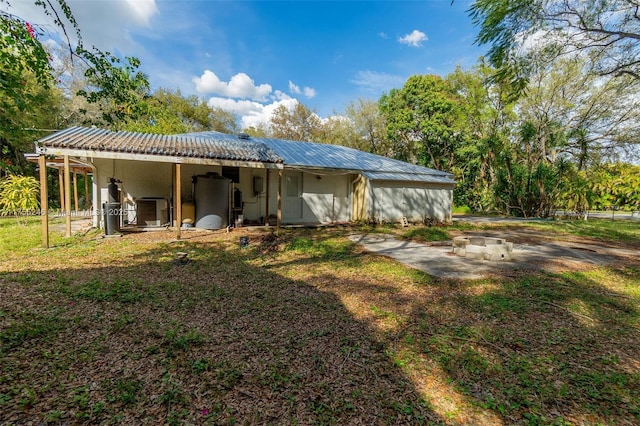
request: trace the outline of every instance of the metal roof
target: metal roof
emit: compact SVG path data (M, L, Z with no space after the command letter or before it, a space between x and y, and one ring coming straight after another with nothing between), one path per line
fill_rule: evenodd
M276 152L284 159L284 165L291 166L347 170L363 173L370 180L393 180L440 183L456 183L451 178L451 174L433 169L361 151L344 146L306 142L302 142L273 139L255 138L263 142Z
M408 181L453 184L452 175L448 173L365 152L344 146L307 142L251 137L244 135L234 135L211 131L176 135L158 135L124 131L116 132L96 128L72 127L41 139L36 144L41 147L88 151L93 151L92 156L99 156L98 152L137 154L152 156L189 157L194 158L258 162L282 164L286 167L293 167L343 171L362 174L371 180Z
M122 131L116 132L96 128L72 127L41 139L36 143L41 147L117 153L139 154L210 159L263 162L270 163L282 163L282 158L263 144L251 140L241 139L236 136L230 135L224 137L197 136L197 134L181 135L161 135Z
M437 175L431 174L409 173L376 172L370 171L364 171L363 174L367 179L375 181L398 181L415 182L432 183L455 184L455 180L452 179L450 175Z

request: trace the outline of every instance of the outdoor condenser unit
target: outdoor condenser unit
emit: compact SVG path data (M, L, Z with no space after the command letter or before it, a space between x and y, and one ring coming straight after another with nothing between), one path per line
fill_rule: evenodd
M137 226L161 226L169 222L168 217L168 201L163 198L141 198L136 201Z

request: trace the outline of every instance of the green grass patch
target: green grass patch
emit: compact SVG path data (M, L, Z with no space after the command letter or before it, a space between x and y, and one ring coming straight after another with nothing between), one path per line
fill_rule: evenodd
M451 238L445 227L413 227L408 230L402 234L402 237L406 239L422 242L437 241L443 241L450 240Z
M293 252L302 255L315 257L323 259L339 259L347 257L353 254L355 246L356 245L341 238L329 238L316 236L315 238L311 236L303 236L299 237L294 237L286 246L285 250Z
M640 223L637 221L601 219L596 219L563 221L541 222L531 223L526 225L533 228L546 230L552 233L564 233L577 236L593 238L604 241L608 241L618 243L630 243L636 245L640 245Z
M472 209L469 207L465 205L466 206L454 206L452 210L452 213L457 214L468 214L472 213Z
M126 304L130 304L138 302L145 299L149 299L153 297L154 293L153 289L143 289L144 286L142 282L134 279L115 279L111 281L104 281L100 279L94 279L84 283L68 285L61 290L73 299L84 299L96 302L114 302Z
M28 341L33 341L42 344L55 336L60 330L64 329L66 322L59 312L55 312L44 314L35 312L23 311L15 316L8 324L0 329L0 354L7 350L23 345Z

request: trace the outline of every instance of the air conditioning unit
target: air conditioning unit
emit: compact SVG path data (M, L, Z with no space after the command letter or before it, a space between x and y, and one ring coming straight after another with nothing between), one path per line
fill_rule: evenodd
M161 198L141 198L136 201L137 226L161 226L166 224L169 222L168 213L168 200Z

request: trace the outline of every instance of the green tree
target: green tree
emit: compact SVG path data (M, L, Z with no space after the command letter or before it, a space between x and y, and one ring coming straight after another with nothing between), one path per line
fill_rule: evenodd
M101 116L98 122L90 122L85 124L97 124L112 128L118 128L119 124L127 120L136 120L147 112L148 105L146 101L150 94L150 86L147 76L138 70L141 61L134 57L126 57L124 61L108 52L103 52L95 48L90 51L80 48L76 51L89 65L85 73L89 87L79 90L78 94L86 98L88 103L97 105L101 112Z
M0 174L19 171L30 172L21 155L27 150L32 151L28 144L44 134L33 132L33 128L56 129L61 125L78 124L74 108L66 109L64 105L69 105L55 86L56 71L50 65L48 52L40 41L43 31L10 12L10 5L6 0L0 0L0 99ZM35 0L35 4L41 7L46 14L51 17L55 28L61 32L67 41L68 53L65 58L81 61L86 65L84 72L91 87L80 90L90 104L100 105L101 115L89 114L82 120L88 124L106 124L115 127L126 118L139 116L145 109L144 99L148 92L149 84L145 75L137 71L140 62L135 58L125 58L125 65L121 66L120 60L109 53L104 53L94 48L90 51L84 49L79 28L71 11L65 0L47 1ZM67 27L74 29L79 45L74 51L67 33Z
M303 141L320 141L323 137L323 128L321 119L317 114L302 103L296 103L293 109L289 110L285 105L278 106L274 111L270 119L270 130L269 134L271 137L285 139Z
M559 155L577 164L578 171L590 166L615 159L621 149L627 146L637 146L640 142L636 129L640 116L640 101L636 95L640 89L640 81L627 75L614 78L597 76L590 72L582 59L561 59L548 66L541 67L532 75L526 93L517 104L521 120L530 122L535 128L537 139L535 144L540 156L547 156L551 162Z
M591 189L594 195L593 203L590 208L599 209L606 209L614 206L619 209L635 211L640 210L640 166L626 163L609 163L593 169L590 173Z
M336 114L326 119L321 124L320 135L316 141L318 142L339 145L354 147L358 140L353 123L350 118L343 115Z
M470 14L475 24L481 27L476 42L490 45L489 56L491 63L503 70L503 76L511 76L521 81L528 76L527 55L543 52L552 57L565 53L581 52L581 56L589 58L594 71L602 75L617 75L626 74L640 79L640 17L637 0L567 0L559 1L537 0L475 0L470 9Z
M457 183L454 189L454 201L456 205L466 205L476 211L488 211L496 208L496 195L494 189L497 179L498 170L507 166L500 158L505 151L509 149L511 131L515 118L513 102L509 99L510 88L498 82L492 82L489 78L495 71L481 58L478 64L470 70L463 70L459 67L446 79L456 92L463 108L465 142L457 150L456 162L451 171L455 175Z
M0 177L12 173L28 172L29 168L23 156L24 151L31 148L32 139L43 134L32 131L33 129L48 128L55 124L55 114L59 109L61 98L60 93L55 90L47 52L39 40L41 30L8 11L8 3L0 0L0 7L7 8L7 10L0 10ZM52 10L48 2L44 7L45 11Z
M264 126L251 126L247 128L244 128L242 131L253 137L265 138L268 137L269 132L267 130Z
M374 101L366 100L359 98L358 100L349 104L346 109L346 115L353 130L353 137L348 145L363 151L381 155L390 155L391 153L383 115L380 110L379 103Z
M0 92L0 103L2 103L2 110L0 114L0 177L10 174L20 174L31 173L33 168L25 160L24 153L33 151L33 140L48 134L39 129L57 129L57 123L63 100L61 92L53 87L46 87L39 84L33 75L25 71L23 78L22 99L7 99L5 92Z
M436 75L417 75L409 78L402 89L392 89L389 93L382 96L380 100L380 107L385 119L388 138L391 144L394 157L403 160L446 171L450 170L454 164L457 148L463 143L462 122L462 110L459 99L455 91L447 81Z
M238 131L237 118L234 114L221 109L211 107L203 100L195 96L183 97L179 90L173 91L165 89L159 89L145 100L146 108L144 112L137 117L129 116L120 127L125 130L162 134L172 134L207 131L218 131L226 133L234 133Z

